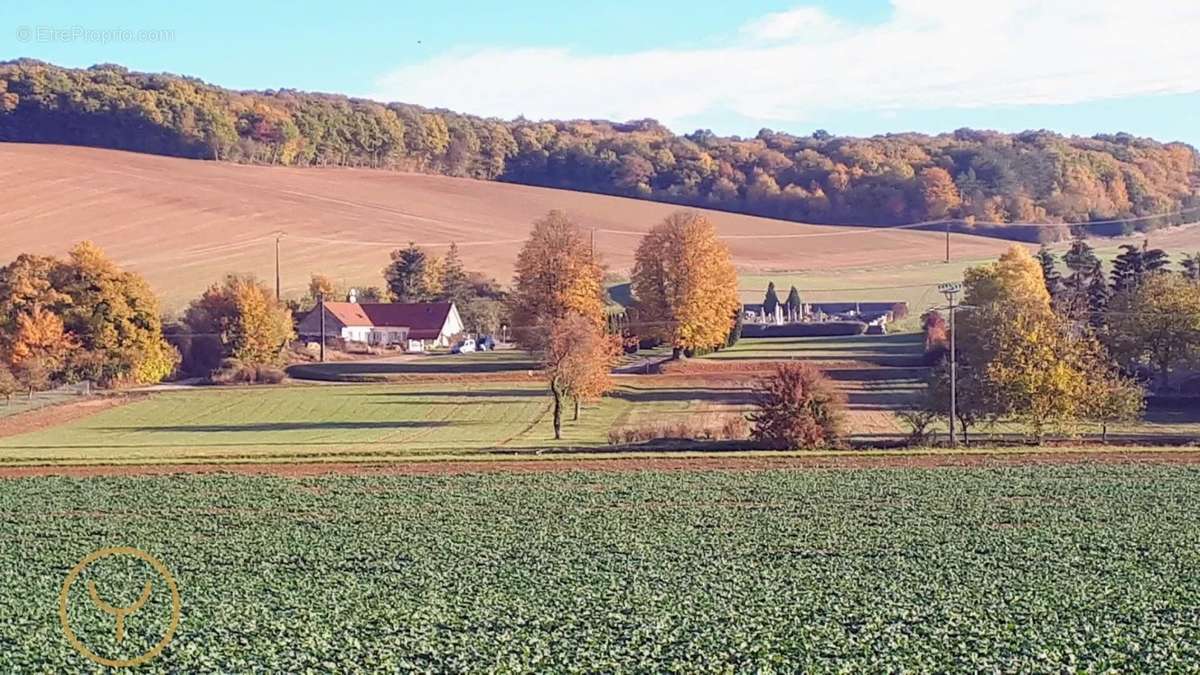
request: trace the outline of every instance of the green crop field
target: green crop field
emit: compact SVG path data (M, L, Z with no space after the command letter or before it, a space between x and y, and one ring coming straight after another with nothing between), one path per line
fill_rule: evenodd
M0 672L67 672L92 668L65 643L53 608L67 569L99 546L133 545L161 559L179 582L183 622L162 657L143 668L151 672L348 671L547 671L1129 672L1194 670L1200 657L1200 469L1194 466L1115 465L969 469L901 469L734 472L585 472L440 476L334 476L300 479L234 476L0 480ZM130 617L123 646L112 641L112 620L77 597L70 621L85 643L101 649L138 651L161 634L168 602L159 586L141 615ZM135 595L145 573L134 566L97 567L88 576L113 600Z

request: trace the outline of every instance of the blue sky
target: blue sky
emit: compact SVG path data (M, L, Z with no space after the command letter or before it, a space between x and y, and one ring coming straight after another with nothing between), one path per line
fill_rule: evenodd
M748 135L764 126L802 134L818 128L858 135L912 130L938 132L965 126L1013 130L1044 128L1079 134L1122 131L1200 145L1200 40L1200 4L1165 0L1059 0L862 0L797 2L757 0L734 3L611 0L601 3L469 1L452 3L356 2L331 10L327 3L94 3L40 2L0 8L0 59L27 56L73 67L113 61L135 69L189 74L231 88L297 88L404 101L486 115L544 117L658 118L681 133L697 128ZM97 33L79 36L76 27L94 31L126 30L132 39ZM165 39L137 39L136 31L171 31Z

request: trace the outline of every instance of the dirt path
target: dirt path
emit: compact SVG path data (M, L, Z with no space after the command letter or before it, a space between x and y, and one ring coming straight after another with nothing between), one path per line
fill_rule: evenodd
M527 473L565 471L719 471L792 469L932 468L947 467L967 468L1042 465L1095 464L1200 464L1200 449L1174 451L1041 451L963 454L881 455L850 454L814 457L776 457L631 458L542 460L401 462L382 464L360 463L268 463L113 466L60 466L0 467L0 479L51 476L76 477L227 473L231 474L305 477L331 474L365 476L410 475L448 475L501 472Z

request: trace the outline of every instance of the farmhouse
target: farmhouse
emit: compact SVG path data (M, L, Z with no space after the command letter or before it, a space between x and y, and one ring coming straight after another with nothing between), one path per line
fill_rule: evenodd
M457 308L452 302L436 303L360 303L350 302L324 302L325 337L380 346L400 346L409 351L423 351L429 348L449 346L453 337L463 331L463 325ZM298 323L298 333L302 339L320 340L321 331L321 308L317 307Z

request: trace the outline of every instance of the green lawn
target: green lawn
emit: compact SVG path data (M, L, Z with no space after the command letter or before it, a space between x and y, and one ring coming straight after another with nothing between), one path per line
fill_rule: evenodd
M183 618L173 642L143 672L616 672L1190 672L1200 661L1200 468L1189 466L1079 466L972 469L496 474L423 477L329 477L294 479L226 475L80 479L44 478L0 481L0 672L77 672L95 669L66 645L54 605L68 568L97 547L129 544L157 556L178 580ZM106 654L131 657L160 636L170 607L163 586L155 586L147 605L128 621L125 643L114 643L112 618L93 609L81 584L75 584L69 619L85 644ZM146 568L109 563L87 570L104 597L126 603L148 574Z
M259 388L202 389L159 393L61 426L0 439L0 463L165 462L263 460L387 459L488 453L500 454L533 449L605 449L610 428L646 419L686 418L728 398L746 398L740 389L694 389L627 385L599 403L586 406L578 423L566 412L563 441L553 441L549 395L541 383L484 382L473 385L434 383L398 385L320 385Z
M923 336L919 333L895 333L897 334L795 338L744 338L732 347L707 355L703 358L722 360L765 359L801 359L823 361L861 361L872 364L890 366L921 366L923 361Z
M385 381L411 375L452 375L526 372L541 369L541 363L527 352L516 350L500 350L457 354L406 355L389 359L362 361L345 361L307 364L292 366L288 370L292 377L307 379L353 381Z

